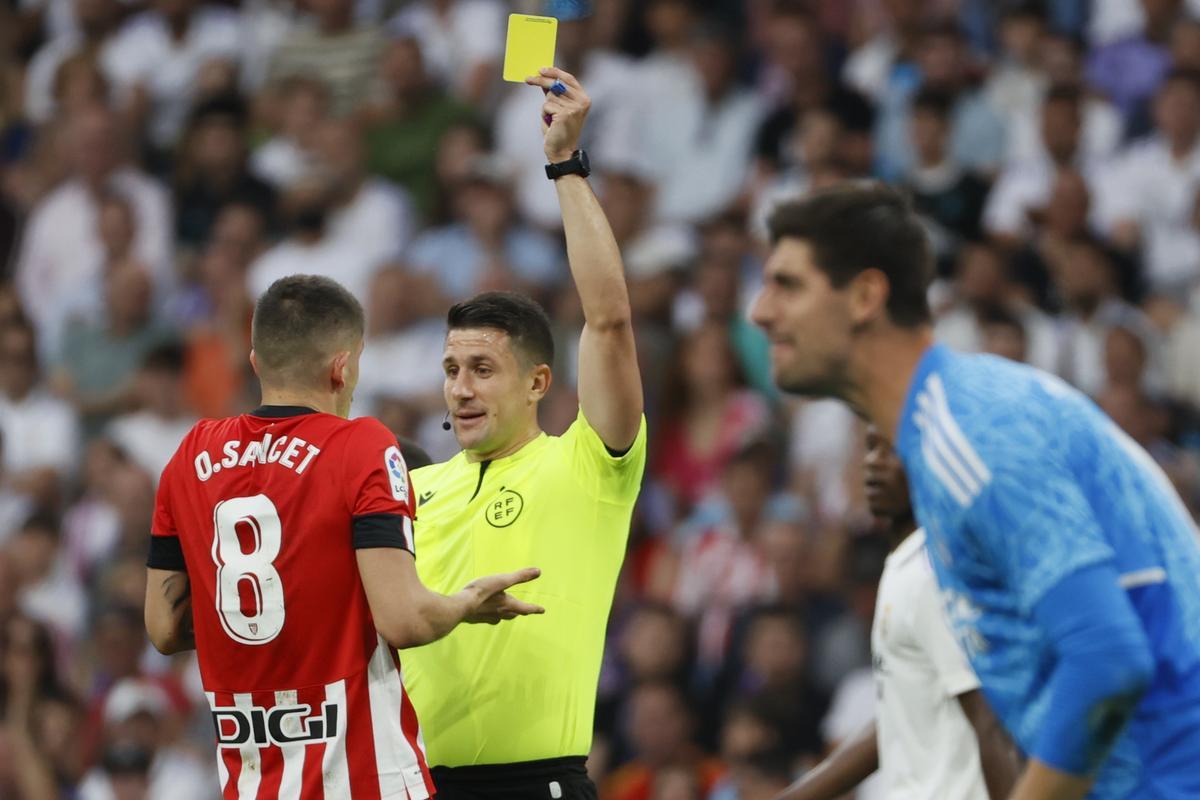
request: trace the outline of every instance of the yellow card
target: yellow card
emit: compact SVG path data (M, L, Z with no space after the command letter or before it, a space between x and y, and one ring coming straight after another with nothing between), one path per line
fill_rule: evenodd
M553 66L557 27L557 19L553 17L535 16L513 13L509 18L503 74L503 80L513 82L523 82L527 76L536 76L541 68Z

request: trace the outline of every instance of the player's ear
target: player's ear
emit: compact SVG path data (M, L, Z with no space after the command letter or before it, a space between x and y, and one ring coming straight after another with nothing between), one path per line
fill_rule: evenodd
M249 361L251 365L252 369L256 376L260 375L255 351L252 348L249 354Z
M887 277L881 270L871 268L863 271L853 278L849 286L849 310L852 324L857 327L886 317L888 297L890 293L890 284Z
M529 394L529 400L530 404L538 402L547 394L552 383L552 372L548 365L542 364L534 367L531 374L531 378Z
M349 376L347 375L351 355L349 351L340 351L334 355L330 365L330 374L331 388L335 391L341 391L345 386Z

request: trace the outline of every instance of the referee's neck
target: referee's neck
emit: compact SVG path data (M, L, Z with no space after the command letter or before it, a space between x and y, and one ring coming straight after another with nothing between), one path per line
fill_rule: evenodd
M506 445L488 452L465 451L468 463L476 463L486 461L494 461L515 454L542 434L540 427L535 424L531 430L524 432Z

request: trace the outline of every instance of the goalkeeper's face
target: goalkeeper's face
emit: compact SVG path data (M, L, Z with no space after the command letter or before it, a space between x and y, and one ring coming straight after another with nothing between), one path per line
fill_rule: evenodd
M854 341L854 309L850 289L834 287L828 276L815 265L811 245L798 239L785 238L775 246L764 267L764 284L751 309L751 318L766 334L770 343L770 357L773 377L777 385L786 392L815 397L843 397L846 390L848 366Z

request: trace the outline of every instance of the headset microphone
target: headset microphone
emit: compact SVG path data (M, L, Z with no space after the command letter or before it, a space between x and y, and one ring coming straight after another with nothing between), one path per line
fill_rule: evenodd
M442 424L442 428L446 431L451 431L452 427L451 423L449 422L450 412L447 412L444 420Z

